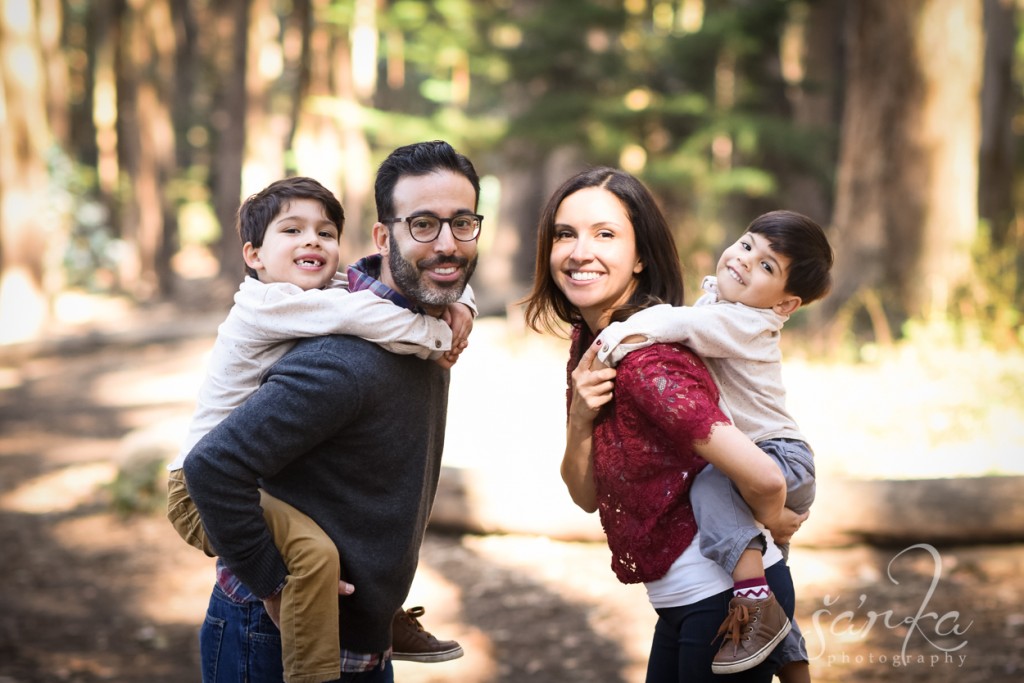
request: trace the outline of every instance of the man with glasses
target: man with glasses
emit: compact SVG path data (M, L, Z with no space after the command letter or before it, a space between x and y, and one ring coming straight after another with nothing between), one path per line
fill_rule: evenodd
M196 445L187 459L185 477L208 534L223 563L218 570L246 588L252 599L233 596L219 576L200 637L204 682L263 683L282 681L280 640L263 604L279 594L289 573L266 528L259 505L259 487L304 512L323 529L339 549L343 581L355 587L354 592L339 598L341 681L392 682L391 619L408 594L437 487L445 430L449 372L438 364L395 354L356 337L338 335L302 340L267 372L258 391ZM480 181L470 161L443 141L407 145L394 151L379 167L375 187L378 215L372 234L379 253L362 259L348 270L350 290L368 289L392 303L438 316L461 296L475 268L482 216L476 214Z

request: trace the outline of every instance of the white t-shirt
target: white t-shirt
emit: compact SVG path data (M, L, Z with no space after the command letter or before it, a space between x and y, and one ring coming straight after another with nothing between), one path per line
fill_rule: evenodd
M690 544L671 566L663 578L645 584L650 602L655 609L676 607L693 604L732 588L734 582L731 576L716 563L702 555L700 551L699 530ZM782 554L772 540L769 532L765 529L767 548L763 556L763 565L767 568L782 560Z

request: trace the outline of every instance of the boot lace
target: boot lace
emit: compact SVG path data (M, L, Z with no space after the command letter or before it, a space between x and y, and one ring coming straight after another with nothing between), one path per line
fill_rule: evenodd
M741 604L739 605L731 606L728 615L718 629L715 640L722 636L724 645L726 641L731 641L734 647L737 646L740 639L747 626L750 624L750 615L746 605Z
M425 630L417 619L425 614L425 608L421 606L417 606L404 610L404 615L407 621L413 625L414 625L418 632L424 632Z

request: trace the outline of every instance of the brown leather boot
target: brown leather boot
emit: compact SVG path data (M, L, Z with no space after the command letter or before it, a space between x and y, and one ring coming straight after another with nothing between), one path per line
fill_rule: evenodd
M392 659L425 663L444 662L462 657L464 653L459 643L453 640L439 640L424 629L418 620L425 612L424 607L418 606L407 610L399 609L393 619L392 630L393 628Z
M729 674L748 670L762 663L792 628L790 621L773 594L763 599L733 597L730 603L729 614L718 630L717 636L723 636L722 644L712 663L712 671L716 674Z

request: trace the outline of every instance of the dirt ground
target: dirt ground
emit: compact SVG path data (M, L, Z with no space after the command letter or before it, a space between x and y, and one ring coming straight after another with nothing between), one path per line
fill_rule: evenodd
M159 424L180 425L187 418L217 316L180 319L174 312L158 311L119 332L33 347L0 349L0 683L113 682L179 683L199 680L197 632L213 580L212 562L182 543L159 513L122 515L113 510L106 484L139 449L131 436ZM438 665L396 664L397 680L415 683L439 681L534 683L574 681L641 682L654 618L641 587L619 585L612 576L604 544L563 542L527 535L485 536L433 533L423 548L420 571L407 605L425 605L425 624L438 635L460 639L467 653L463 659ZM792 563L799 598L797 615L808 637L814 681L982 681L1024 680L1024 545L932 548L925 543L912 548L794 548Z

